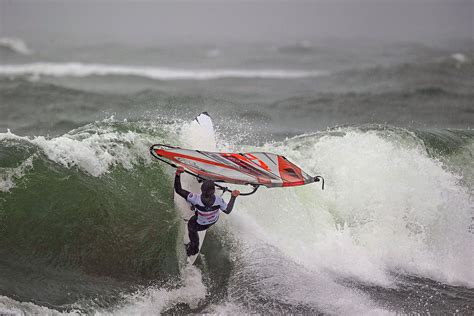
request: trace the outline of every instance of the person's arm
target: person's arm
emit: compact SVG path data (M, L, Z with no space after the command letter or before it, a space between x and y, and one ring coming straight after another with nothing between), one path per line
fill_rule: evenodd
M187 198L190 193L190 192L183 189L182 189L181 185L180 176L184 171L184 168L182 167L178 167L176 171L176 173L174 185L175 192L179 195L185 199L187 199Z
M240 191L236 190L235 190L231 192L231 198L228 204L227 203L227 207L223 212L227 214L230 214L233 208L235 201L237 197L240 193Z

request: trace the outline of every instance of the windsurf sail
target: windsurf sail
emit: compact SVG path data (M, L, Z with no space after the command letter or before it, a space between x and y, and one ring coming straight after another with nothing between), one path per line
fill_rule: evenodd
M176 167L181 166L185 168L186 172L195 176L198 178L234 184L251 185L255 188L259 186L274 187L283 187L298 186L320 181L320 176L313 177L309 175L300 168L281 155L262 152L238 153L223 153L184 149L161 144L155 144L149 149L152 156L172 166Z

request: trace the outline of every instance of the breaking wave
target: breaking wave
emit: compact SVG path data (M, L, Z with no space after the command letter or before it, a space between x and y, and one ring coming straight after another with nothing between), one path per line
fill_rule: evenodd
M171 170L148 157L148 145L159 142L179 144L183 124L146 121L122 122L108 120L84 126L58 137L22 137L10 132L0 134L0 180L0 245L7 257L41 258L46 266L77 268L91 274L123 280L157 280L158 284L145 287L133 293L123 293L119 304L107 297L86 295L79 290L58 301L67 306L64 310L119 314L162 312L226 312L365 314L401 310L372 299L370 295L344 282L374 286L381 291L396 288L404 277L428 278L444 284L474 287L472 271L472 235L468 230L472 216L472 183L467 178L472 170L473 134L468 131L412 131L399 128L370 126L341 128L258 146L235 146L231 137L221 136L219 147L224 150L261 150L282 153L311 174L323 174L326 179L326 190L312 184L297 188L259 190L258 195L239 199L232 216L225 216L209 234L200 270L178 271L179 220L174 211ZM26 281L22 284L21 269L14 271L16 285L7 296L42 304L39 298L24 296L32 286ZM1 299L0 310L13 310L14 303ZM95 304L77 303L79 299L91 299ZM165 287L160 283L176 279Z
M13 65L0 65L0 75L7 76L21 76L25 75L32 76L76 77L99 76L135 76L157 80L211 80L225 78L235 78L246 79L250 78L263 79L292 79L312 77L317 77L327 74L327 71L315 70L311 71L295 70L262 69L260 70L222 69L180 69L160 67L115 65L78 63L74 62L68 63L45 63L37 63Z
M31 55L32 51L26 44L23 40L19 38L7 37L2 37L4 38L0 38L0 47L2 47L10 50L16 53L23 55Z

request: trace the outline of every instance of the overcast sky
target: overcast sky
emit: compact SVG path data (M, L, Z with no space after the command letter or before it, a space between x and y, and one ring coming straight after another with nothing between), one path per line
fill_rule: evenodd
M0 37L13 36L22 38L37 45L49 45L75 43L85 44L116 43L130 45L150 45L166 43L190 43L201 42L217 44L227 42L288 42L326 38L353 39L358 38L429 42L458 38L473 38L473 1L455 0L438 1L434 0L399 0L273 1L268 0L250 1L174 1L170 2L162 1L50 1L0 0Z

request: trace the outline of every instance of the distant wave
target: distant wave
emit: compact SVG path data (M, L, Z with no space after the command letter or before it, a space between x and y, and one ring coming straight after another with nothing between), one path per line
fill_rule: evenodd
M287 53L292 54L290 53L303 54L307 54L313 52L315 48L312 42L308 40L304 40L295 44L278 47L277 46L276 50L283 53Z
M24 55L28 55L33 54L31 50L22 39L18 38L8 37L2 37L4 38L0 38L0 47L4 47L13 51L16 53Z
M159 80L208 80L224 78L231 78L282 79L292 79L321 76L329 73L326 71L317 70L303 71L299 70L257 69L250 70L232 69L185 69L158 67L132 66L121 65L89 64L72 62L70 63L37 63L13 65L0 65L0 75L13 76L18 76L22 75L66 77L108 76L112 75L117 76L135 76Z
M469 60L468 59L464 54L460 53L455 53L451 55L451 58L460 63L465 63Z

